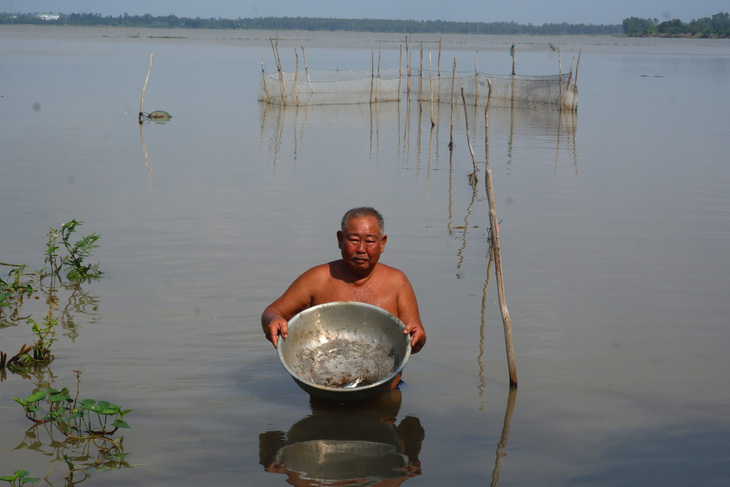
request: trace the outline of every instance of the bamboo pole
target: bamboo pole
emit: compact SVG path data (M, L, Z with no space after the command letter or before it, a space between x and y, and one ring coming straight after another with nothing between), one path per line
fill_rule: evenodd
M408 37L406 36L405 44L406 50L406 65L407 87L407 99L410 100L411 86L411 59L410 55L411 51L408 40Z
M440 72L441 57L442 37L440 37L439 40L439 48L437 66L438 87L437 94L438 92L437 99L437 103L441 104L440 103L441 87L441 70Z
M476 107L478 106L479 94L479 82L478 59L478 50L477 50L475 58L475 97L474 95L475 103L475 121L476 119ZM476 127L476 122L475 124L475 129Z
M375 91L375 96L376 102L378 101L379 97L379 90L380 80L381 58L381 53L382 49L380 43L379 46L379 52L377 69L377 73Z
M477 173L477 165L474 153L472 146L470 142L469 132L468 117L466 100L463 86L461 88L461 95L463 104L465 120L467 142L468 146L471 156L473 164L473 173L468 175L470 183L474 189L478 180Z
M449 148L453 149L454 145L453 140L454 116L454 96L455 84L456 62L456 58L454 58L453 64L452 75L451 98L451 116L450 137Z
M515 76L516 72L515 68L516 58L516 47L513 43L512 48L512 53L511 51L512 57L512 76Z
M489 141L488 137L489 125L489 110L491 103L491 80L488 80L489 90L488 99L485 111L485 154L486 176L485 181L489 206L489 216L491 232L491 245L494 256L495 269L495 273L497 284L499 304L503 322L510 386L510 388L517 388L517 375L514 352L511 327L511 319L506 304L501 261L501 254L499 242L499 228L496 213L495 201L491 171L489 167Z
M370 104L374 103L373 102L373 87L375 74L374 61L374 53L375 52L371 51L371 75L370 96Z
M559 73L559 110L562 111L563 101L563 97L562 76L562 69L561 54L559 49L558 51Z
M313 89L310 76L308 72L308 67L307 63L305 50L303 44L300 44L302 52L303 59L305 72L307 79L310 91L310 95L313 94Z
M422 99L422 93L423 71L423 43L420 43L419 46L420 61L419 62L419 80L418 97L419 103Z
M430 99L430 107L431 127L433 128L435 125L433 109L434 102L433 91L432 63L431 55L431 51L429 51L429 77ZM429 152L430 155L430 149Z
M570 106L565 106L565 108L570 108L572 111L574 105L573 100L573 90L571 86L573 82L573 65L575 61L575 55L571 62L570 66L568 79L566 85L566 97L570 95Z
M299 101L298 92L299 88L298 83L298 68L299 58L298 51L295 47L295 63L294 84L294 88L295 102L298 107L299 105Z
M401 99L402 81L402 71L403 51L403 47L401 43L400 47L399 62L399 73L398 94L398 101L402 100Z
M284 82L283 72L282 67L280 56L278 50L278 40L275 46L274 43L273 38L270 37L270 41L278 72L280 81L280 85L282 100L281 104L286 106L286 90Z
M147 85L151 71L152 61L154 53L151 53L150 57L148 70L146 78L143 86L140 104L139 114L138 118L139 124L143 124L143 102Z

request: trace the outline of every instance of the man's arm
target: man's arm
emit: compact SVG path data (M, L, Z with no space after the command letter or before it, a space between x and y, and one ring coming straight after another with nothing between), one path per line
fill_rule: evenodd
M317 276L319 272L318 266L307 271L296 279L284 293L284 294L266 308L262 314L261 319L262 328L268 340L276 347L279 335L286 338L288 334L288 320L292 318L297 313L309 307L312 301L314 285L317 280Z
M398 316L405 325L404 333L411 335L411 339L412 353L417 353L422 349L426 342L426 336L424 328L421 322L416 296L411 284L405 275L401 273L402 277L402 281L398 295Z

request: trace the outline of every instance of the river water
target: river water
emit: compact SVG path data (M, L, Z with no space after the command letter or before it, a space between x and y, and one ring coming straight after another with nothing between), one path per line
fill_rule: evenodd
M730 96L730 40L616 38L445 36L442 43L442 71L457 58L460 68L505 75L511 70L510 45L515 42L517 72L540 75L566 71L582 49L578 75L580 102L576 115L544 110L491 110L488 153L494 182L507 306L512 320L519 388L510 392L494 270L488 258L483 107L467 111L470 138L479 167L479 184L468 185L472 168L463 109L455 110L454 151L449 151L450 106L438 105L433 130L427 103L281 108L258 103L261 67L275 69L268 32L1 26L0 39L0 261L42 269L47 232L74 218L83 222L78 235L102 234L93 256L105 275L99 280L59 290L54 315L62 320L51 365L27 376L6 371L0 384L0 476L23 467L41 479L65 453L81 465L97 457L99 449L31 424L11 397L26 397L38 386L64 387L129 408L123 445L128 467L93 473L87 485L313 485L313 478L346 484L472 485L726 485L730 475L730 324L730 191ZM314 402L289 378L260 330L259 313L306 268L338 257L335 235L342 212L359 205L373 205L383 212L389 237L383 261L404 270L413 283L428 336L427 347L409 360L399 392L375 402L344 409ZM368 69L379 55L384 66L397 67L404 35L278 32L284 69L294 68L294 48L304 45L310 69ZM13 316L3 314L0 349L11 355L33 338L24 318L42 319L49 307L42 293ZM174 115L170 122L138 125L139 103L152 52L153 58L143 111L164 110ZM413 36L430 53L435 70L439 36ZM351 450L325 453L320 448L335 439ZM60 465L48 480L65 486Z

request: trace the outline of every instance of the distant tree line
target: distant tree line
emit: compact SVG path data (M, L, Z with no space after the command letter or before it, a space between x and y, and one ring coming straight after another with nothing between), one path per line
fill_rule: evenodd
M119 26L169 28L239 29L374 32L403 33L505 34L570 35L583 34L587 35L618 34L621 25L567 24L568 23L535 25L530 24L524 25L513 22L470 22L362 19L309 18L297 17L273 17L226 19L220 18L189 18L172 15L165 16L137 15L103 16L99 14L76 13L70 14L61 14L58 20L45 20L33 14L16 14L2 13L0 17L0 24L74 25L79 26Z
M657 19L642 19L634 17L628 18L623 21L623 29L625 34L629 36L656 36L679 37L685 36L690 37L721 37L726 38L730 37L730 15L727 13L717 13L711 17L698 19L685 23L678 19L668 20L660 23Z
M241 18L236 19L210 18L192 18L172 16L135 15L103 16L99 14L82 13L60 14L58 19L45 19L35 14L19 14L1 13L0 24L74 25L79 26L120 26L166 28L239 29L331 31L407 33L479 34L512 35L524 34L539 35L593 35L664 36L730 37L730 18L728 13L718 13L709 18L704 18L684 23L677 18L660 23L657 19L626 18L622 24L608 25L555 23L536 25L511 22L466 22L372 19L352 19L281 17Z

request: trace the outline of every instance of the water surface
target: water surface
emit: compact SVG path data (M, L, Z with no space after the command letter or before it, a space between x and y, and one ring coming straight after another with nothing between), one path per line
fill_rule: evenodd
M520 389L509 395L503 335L493 272L488 259L483 107L468 110L471 142L479 162L479 184L472 189L466 176L472 171L462 108L455 111L454 152L448 151L450 106L437 106L432 130L428 104L282 108L257 103L262 58L268 71L274 66L267 32L5 27L0 28L0 147L1 261L42 267L46 232L73 218L85 221L80 232L103 235L96 253L105 277L58 297L69 318L54 347L55 362L35 380L9 373L0 385L1 475L23 467L42 478L53 465L55 454L47 433L35 433L48 456L21 445L30 424L10 397L28 395L39 382L76 388L75 370L81 371L81 396L106 399L131 409L123 442L131 468L93 474L89 485L282 485L297 474L278 467L276 454L344 430L352 441L374 440L394 448L384 458L409 465L396 480L423 485L484 485L497 476L499 485L725 485L730 476L729 369L729 303L730 182L727 80L730 73L730 43L726 40L444 36L441 67L456 59L467 69L504 74L510 71L509 45L517 43L519 73L544 74L567 68L582 48L578 82L581 99L577 114L499 109L490 112L489 154L496 195L507 302L513 326ZM429 339L426 349L409 360L400 394L350 412L315 403L287 376L260 330L259 314L305 268L338 257L335 234L342 212L359 205L374 205L384 213L389 240L383 261L406 271L415 288ZM397 66L403 36L279 32L283 63L294 64L294 47L305 45L309 67L368 69L380 45L383 65ZM174 115L170 123L137 125L139 102L151 52L155 52L143 110L163 109ZM31 340L23 321L0 328L0 349L8 352ZM42 299L25 303L22 312L38 319L48 309ZM439 36L413 38L436 56Z

